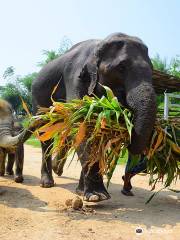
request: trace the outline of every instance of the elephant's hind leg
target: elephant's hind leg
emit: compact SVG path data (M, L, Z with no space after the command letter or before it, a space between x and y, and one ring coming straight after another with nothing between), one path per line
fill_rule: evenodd
M4 149L2 148L0 148L0 176L4 176L5 172L5 167L6 153Z
M21 145L19 145L16 151L15 156L16 167L15 170L15 176L14 178L15 182L20 183L22 183L24 181L23 174L24 157L24 147L22 143Z
M13 166L14 166L15 158L15 154L13 153L8 153L8 158L6 166L6 174L9 175L14 175Z

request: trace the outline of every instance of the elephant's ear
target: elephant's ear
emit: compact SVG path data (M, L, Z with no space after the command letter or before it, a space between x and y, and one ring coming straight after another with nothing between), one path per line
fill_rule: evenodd
M106 41L101 41L99 45L98 44L95 50L92 58L91 61L87 62L83 67L79 77L82 79L84 79L89 82L88 91L88 95L90 95L93 93L98 81L98 69L104 53L107 48L109 47L109 43L105 42Z
M94 91L95 88L98 81L98 79L97 64L96 59L92 59L94 60L91 62L86 63L83 67L81 72L79 76L79 78L83 80L84 78L86 83L87 81L88 83L88 95L91 95Z
M104 54L109 47L110 47L110 43L105 41L101 41L101 42L97 47L95 54L97 65L98 68L99 66Z

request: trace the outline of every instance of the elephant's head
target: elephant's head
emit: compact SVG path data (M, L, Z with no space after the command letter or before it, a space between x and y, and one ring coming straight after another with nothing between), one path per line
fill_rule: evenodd
M6 101L2 99L0 99L0 147L7 148L11 147L20 143L23 139L27 131L25 130L16 136L12 136L14 135L14 120L13 111L11 105Z
M120 33L116 33L108 37L100 43L96 50L93 58L89 64L87 64L87 70L91 79L89 89L89 95L93 92L98 95L102 93L102 88L98 82L111 88L121 103L131 109L134 113L134 127L131 142L129 149L134 155L142 152L146 148L154 125L156 113L156 99L155 92L152 85L152 65L148 53L148 49L140 39L135 37L131 37Z

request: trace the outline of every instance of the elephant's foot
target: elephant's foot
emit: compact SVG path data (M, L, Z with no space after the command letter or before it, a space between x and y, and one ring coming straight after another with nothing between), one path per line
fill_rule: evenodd
M41 176L40 186L44 188L49 188L54 186L54 181L52 176L44 175Z
M23 175L19 174L21 175L15 175L14 181L17 183L22 183L24 180Z
M12 170L6 170L6 175L10 176L13 175L14 175L14 171Z
M82 200L89 202L98 202L110 199L111 198L108 192L106 191L102 191L98 190L100 191L95 191L91 192L87 191L84 193L84 199Z
M89 188L86 188L85 192L84 193L84 201L93 202L98 202L110 199L111 198L109 194L104 186L103 182L99 182L101 183L90 183L93 185L89 185Z
M121 193L126 196L134 196L133 192L124 188L121 190Z

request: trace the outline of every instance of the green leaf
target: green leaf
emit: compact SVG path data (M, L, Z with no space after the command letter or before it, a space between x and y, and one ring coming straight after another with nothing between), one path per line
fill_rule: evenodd
M111 101L110 104L111 102L111 104L114 108L115 109L121 112L122 112L122 110L117 98L118 97L114 97Z
M97 104L96 102L95 102L91 104L87 113L86 117L85 118L85 122L86 120L90 121L90 118L93 112L94 108Z
M129 119L128 116L129 111L126 109L123 111L123 113L126 125L130 138L131 140L131 136L133 125Z
M105 117L108 125L111 125L111 110L104 110L103 113L103 117Z
M104 95L98 102L98 105L104 107L104 108L108 108L113 109L113 107L109 101Z
M151 201L154 196L158 194L158 193L164 189L164 187L162 188L158 191L153 193L145 203L146 204L147 204Z
M119 158L114 156L112 161L114 161L114 163L112 167L107 174L108 181L107 182L107 189L109 186L109 184L115 169L117 165L118 161Z
M96 121L95 130L98 131L100 129L101 121L103 117L103 112L101 112L98 116L97 120Z
M115 97L113 91L108 87L104 85L102 85L105 90L106 90L107 98L109 101L113 101L111 100Z

